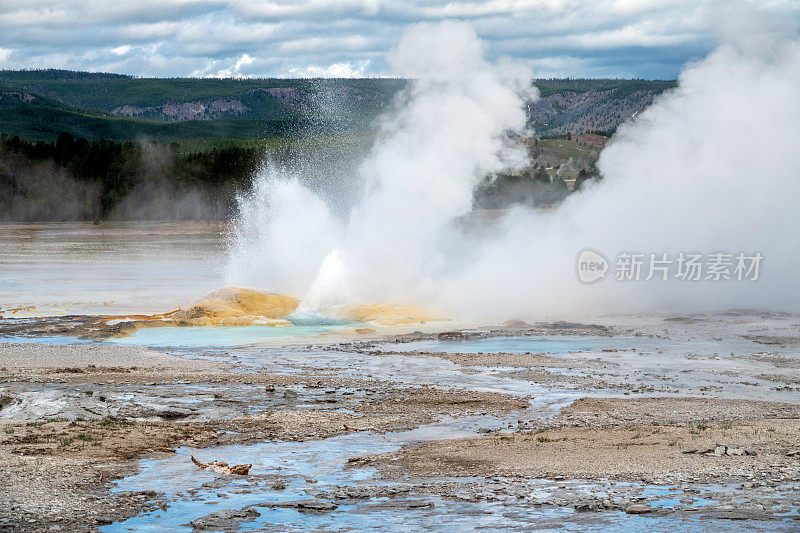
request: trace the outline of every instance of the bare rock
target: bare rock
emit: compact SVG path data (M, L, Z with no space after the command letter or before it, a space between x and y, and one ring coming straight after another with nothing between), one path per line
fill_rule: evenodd
M325 512L334 510L339 506L332 502L321 500L304 500L296 502L296 508L299 510L308 510L318 512Z
M237 525L242 522L248 522L255 518L260 516L259 512L252 508L237 510L225 510L213 513L197 519L188 524L198 530L220 530L229 529Z

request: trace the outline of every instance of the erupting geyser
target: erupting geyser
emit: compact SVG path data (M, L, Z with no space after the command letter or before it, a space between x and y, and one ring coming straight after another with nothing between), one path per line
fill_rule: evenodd
M527 156L512 137L525 129L524 100L535 97L529 72L509 62L489 63L482 42L466 23L412 26L388 59L396 74L414 79L383 119L379 137L358 168L362 192L346 216L339 216L298 178L269 165L258 176L253 193L241 200L241 212L229 256L229 283L294 294L304 298L300 307L306 314L345 304L372 302L413 303L459 317L499 319L638 311L689 311L739 307L797 310L800 305L795 259L800 240L790 202L800 194L800 150L796 149L800 134L800 43L776 38L725 44L704 60L689 66L681 75L679 88L662 95L652 106L620 128L598 162L604 180L569 197L560 207L547 213L520 207L509 210L485 232L465 234L458 220L472 211L472 192L479 180L489 173L523 167ZM575 273L575 261L581 249L592 248L611 258L620 253L743 252L763 254L762 276L754 282L653 280L625 283L611 279L592 285L581 284Z
M486 173L525 165L526 155L521 145L508 142L510 133L525 128L524 99L534 97L528 70L509 64L492 65L484 58L484 46L469 25L456 23L412 26L388 58L395 74L414 79L409 88L399 96L392 112L385 115L377 140L358 169L363 192L345 220L338 220L324 202L296 177L273 166L266 167L257 178L253 193L241 199L241 215L231 250L228 282L305 295L300 309L306 313L348 303L379 302L432 304L433 286L449 270L454 250L454 221L472 210L472 189Z

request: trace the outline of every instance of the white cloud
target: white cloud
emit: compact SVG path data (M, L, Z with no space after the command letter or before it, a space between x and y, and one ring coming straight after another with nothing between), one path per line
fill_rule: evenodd
M12 25L28 27L39 27L46 25L53 27L84 27L100 24L122 24L137 21L170 20L182 19L189 15L215 8L221 4L216 0L138 0L134 2L121 2L101 0L0 0L0 26Z
M111 52L116 55L125 55L129 53L131 51L132 47L129 45L122 45L115 48L111 49Z
M7 61L10 57L14 50L5 48L0 48L0 63L3 63Z
M234 70L238 72L242 66L247 65L253 63L254 59L250 55L245 53L242 56L236 63L234 67Z
M203 69L193 72L191 76L213 78L238 78L255 77L252 75L245 74L241 72L242 67L252 64L256 59L245 53L237 60L233 66L224 68L219 68L219 62L212 62Z
M246 16L262 18L281 18L314 15L348 13L354 16L364 15L373 16L378 14L382 6L391 3L384 0L268 0L260 2L233 2L234 9Z
M54 67L94 70L113 68L136 75L209 75L272 76L289 73L359 72L364 63L363 75L384 75L386 67L382 57L409 24L423 20L468 19L489 46L489 56L508 55L529 65L548 64L547 71L579 76L637 75L674 76L685 62L705 54L714 46L718 23L726 3L722 0L265 0L258 2L231 0L139 0L135 3L100 0L0 0L0 49L15 51L4 58L7 68ZM759 0L766 13L779 13L784 20L800 19L800 3L787 0ZM245 55L255 60L236 65Z
M332 64L326 67L322 67L317 65L309 65L302 69L290 68L287 73L289 77L316 78L346 78L363 77L371 60L365 60L356 63L340 62Z
M280 46L282 51L291 52L308 52L327 49L354 50L362 50L368 47L369 41L368 37L357 35L352 36L332 37L313 37L283 41Z

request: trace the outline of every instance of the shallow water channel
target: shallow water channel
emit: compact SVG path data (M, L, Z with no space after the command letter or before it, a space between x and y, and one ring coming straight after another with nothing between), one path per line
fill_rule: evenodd
M142 460L140 473L118 482L115 491L155 490L166 495L170 503L164 508L104 527L103 531L192 531L191 522L222 510L243 510L244 516L209 530L351 530L374 529L394 531L413 529L430 530L523 529L601 531L742 531L793 530L794 520L711 520L691 514L708 505L731 505L739 491L730 486L695 486L695 496L687 502L683 487L594 481L485 478L411 480L407 483L385 481L370 467L351 466L347 460L363 455L390 452L421 441L476 435L488 431L505 432L516 426L521 413L514 412L505 417L473 416L447 419L412 430L381 434L365 431L320 440L301 442L268 442L201 449L179 448L172 458ZM221 358L238 364L243 372L303 373L311 369L334 376L361 377L409 385L427 385L449 389L507 393L531 398L525 418L547 417L579 396L621 396L621 390L598 387L593 390L543 386L505 375L503 367L481 367L476 371L436 356L392 352L425 351L543 353L557 357L591 356L618 357L646 367L659 364L654 351L665 361L684 349L696 351L704 345L704 340L688 347L670 347L664 340L590 337L501 337L454 343L435 340L377 345L388 350L382 355L319 347L280 348L251 345L201 353L184 348L179 350L204 358ZM584 514L573 509L583 498L596 499L605 496L631 501L642 500L665 513L640 516L617 511ZM222 459L232 464L253 463L250 477L220 476L196 469L189 459L190 454L203 461ZM368 494L355 497L343 487L362 487ZM696 362L697 378L701 383L705 359ZM323 510L302 508L308 502L329 507Z

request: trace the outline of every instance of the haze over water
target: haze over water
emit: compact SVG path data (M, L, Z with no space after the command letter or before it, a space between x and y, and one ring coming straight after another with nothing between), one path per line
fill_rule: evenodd
M220 225L207 224L147 222L143 223L109 223L98 226L88 223L64 223L17 225L0 225L0 299L4 310L23 308L12 316L39 316L43 315L153 313L180 307L219 287L219 264L225 247Z

